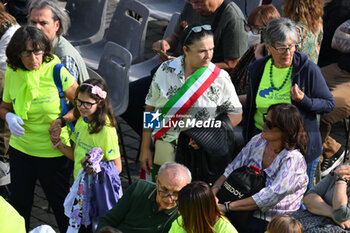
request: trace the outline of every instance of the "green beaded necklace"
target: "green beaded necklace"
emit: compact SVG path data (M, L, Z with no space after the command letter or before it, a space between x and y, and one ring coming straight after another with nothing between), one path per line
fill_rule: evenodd
M277 86L276 88L273 82L272 75L273 64L273 60L271 58L270 73L270 80L271 88L272 86L273 90L277 90L278 91L282 89L286 83L289 78L290 74L292 70L292 65L289 67L288 72L281 86L277 88Z

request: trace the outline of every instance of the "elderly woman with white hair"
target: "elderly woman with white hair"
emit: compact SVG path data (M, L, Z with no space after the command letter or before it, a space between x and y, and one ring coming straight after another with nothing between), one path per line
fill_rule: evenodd
M317 121L317 114L322 114L331 112L335 103L332 95L327 86L319 68L314 63L309 61L306 55L296 51L298 44L298 36L296 25L292 20L285 18L272 19L262 33L263 38L267 49L270 55L255 62L249 67L249 85L243 121L243 133L244 137L247 142L255 135L261 132L263 123L263 117L270 105L278 103L290 103L296 106L302 115L306 128L309 140L307 151L304 155L307 165L307 171L309 178L309 182L308 189L313 186L313 179L315 172L321 153L321 139Z

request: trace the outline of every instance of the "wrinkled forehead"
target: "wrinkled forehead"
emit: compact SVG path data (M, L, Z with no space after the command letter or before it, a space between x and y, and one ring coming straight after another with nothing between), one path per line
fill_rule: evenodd
M29 18L31 22L39 22L49 20L55 21L55 16L53 12L50 7L46 6L41 7L43 8L33 8L30 13Z
M180 191L183 187L189 183L189 181L187 175L182 171L176 171L178 172L174 174L173 172L169 171L163 171L158 177L158 184L163 188L165 188L170 191Z

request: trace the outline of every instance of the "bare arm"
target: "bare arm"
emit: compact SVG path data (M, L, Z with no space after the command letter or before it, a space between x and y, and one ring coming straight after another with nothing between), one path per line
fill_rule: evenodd
M61 143L58 144L57 149L58 149L68 158L73 161L74 161L74 151L75 145L72 146L74 147L71 147L67 145L66 145L61 142Z
M113 161L116 167L119 172L119 175L122 171L122 166L121 157L119 157L113 160Z
M3 101L2 101L0 105L0 116L3 120L7 120L4 118L6 118L6 114L9 112L13 112L14 110L13 111L13 107L12 103L7 103Z
M240 200L234 201L229 204L229 210L232 211L250 210L255 210L259 208L252 197L248 197ZM219 204L219 209L225 213L226 211L227 213L225 205L221 204Z
M235 58L237 59L226 59L222 62L215 63L218 67L222 69L229 70L234 69L238 62L239 62L240 58Z
M226 179L227 178L223 175L221 175L215 182L212 188L213 193L216 195L221 188L221 187L225 181Z
M142 138L141 148L140 159L139 158L141 166L144 170L145 170L147 174L151 172L153 168L153 158L152 153L150 149L151 144L152 140L152 129L143 129ZM155 107L147 105L146 104L145 111L154 111Z
M347 205L348 201L348 198L346 193L347 187L347 183L343 181L336 181L333 195L332 204L333 210L337 210L338 209L342 206Z
M234 128L236 126L241 122L242 118L242 114L228 114L228 116L230 119L231 123Z
M309 193L311 194L307 194L303 199L303 204L307 207L308 211L316 215L327 216L325 217L333 218L333 208L324 201L321 196L318 195L314 193Z

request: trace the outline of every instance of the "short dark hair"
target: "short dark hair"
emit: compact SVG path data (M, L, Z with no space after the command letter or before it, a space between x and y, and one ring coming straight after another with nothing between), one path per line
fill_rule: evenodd
M26 50L26 46L28 42L33 42L33 48L43 50L43 62L49 62L53 59L53 55L51 52L51 46L50 41L46 35L40 30L35 27L31 26L23 26L16 31L12 37L6 49L7 62L10 67L14 70L18 68L23 68L21 69L27 70L22 62L20 57L20 53Z
M77 98L79 93L85 93L89 95L93 100L99 101L97 109L94 114L94 118L89 124L89 133L92 134L100 132L106 124L107 116L110 121L109 126L116 127L116 122L113 110L107 89L106 82L102 79L89 79L85 81L77 88L75 96ZM106 92L107 94L105 99L103 99L96 94L92 94L92 87L88 85L84 85L84 83L93 85L94 86L96 85ZM80 114L77 105L74 109L74 114L75 118L79 118Z
M181 189L178 195L178 208L183 220L183 228L188 232L203 232L212 233L217 232L214 230L214 226L218 217L222 215L216 203L215 196L208 185L202 181L194 181Z
M272 123L278 127L282 132L282 149L284 148L288 150L299 149L302 154L305 155L307 148L308 138L303 121L302 117L298 109L294 105L285 103L281 103L277 104L274 104L269 107L267 113L271 112L271 119Z
M213 36L213 32L210 30L206 30L202 29L200 32L196 32L192 31L192 28L199 26L203 26L198 24L197 24L194 24L187 26L184 30L181 37L181 46L190 46L196 42L197 41L202 39L203 37L208 36Z

